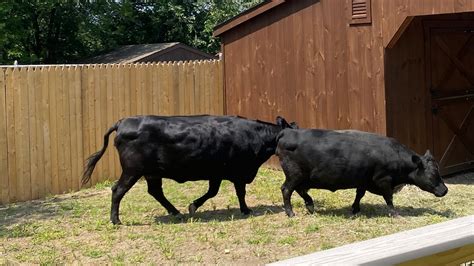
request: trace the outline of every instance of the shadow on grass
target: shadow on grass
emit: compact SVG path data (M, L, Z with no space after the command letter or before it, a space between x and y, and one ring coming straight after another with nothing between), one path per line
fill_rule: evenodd
M63 212L72 210L74 207L72 200L80 200L96 196L104 193L100 191L92 191L86 194L65 194L46 199L33 200L25 202L14 203L6 205L0 205L0 230L4 227L19 223L23 223L32 220L38 221L39 220L43 220L54 219L65 214Z
M183 214L176 216L171 215L159 216L155 216L155 222L157 223L176 224L180 223L197 222L207 222L216 221L220 222L227 221L232 221L246 219L250 217L256 217L269 214L274 214L283 212L283 208L281 206L273 205L257 205L252 208L252 213L249 215L245 215L241 213L239 208L235 208L223 209L198 211L193 215L187 214Z
M429 208L422 207L400 206L395 206L395 208L401 217L417 217L427 215L436 215L448 218L451 217L456 217L455 213L450 210L440 211ZM361 211L356 215L369 218L382 217L389 217L389 210L387 206L383 204L379 204L361 203L360 205ZM319 210L316 207L316 214L327 216L336 216L348 218L353 218L350 205L335 209L325 209Z

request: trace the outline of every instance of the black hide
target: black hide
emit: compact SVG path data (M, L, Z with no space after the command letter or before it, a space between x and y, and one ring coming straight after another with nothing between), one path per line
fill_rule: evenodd
M290 125L282 117L277 117L277 124L251 120L239 117L225 116L204 116L176 116L172 117L156 116L139 116L126 118L119 121L107 131L104 137L104 146L101 151L89 157L83 179L83 183L88 182L96 164L107 148L109 135L116 130L115 145L118 151L123 172L120 178L113 187L111 214L111 221L115 224L120 223L119 216L119 207L122 197L135 183L140 177L144 176L148 184L148 192L165 207L170 214L180 213L163 195L161 178L169 178L179 182L199 180L209 180L209 191L200 198L195 200L189 207L189 212L193 213L208 199L215 196L223 179L233 182L238 196L241 211L247 215L250 211L245 202L245 186L253 181L259 167L275 153L276 145L276 137L281 130L287 127L296 127L295 123Z
M285 210L288 216L293 216L290 198L293 191L297 192L305 201L308 211L314 212L313 199L307 193L308 189L315 188L332 190L357 188L357 195L352 208L354 214L360 211L359 202L367 191L383 196L392 213L396 215L392 201L393 193L404 184L412 184L438 196L444 196L447 192L447 188L444 184L439 174L438 165L429 151L422 157L394 139L371 133L352 130L346 130L286 129L279 134L278 139L277 153L286 176L282 189Z

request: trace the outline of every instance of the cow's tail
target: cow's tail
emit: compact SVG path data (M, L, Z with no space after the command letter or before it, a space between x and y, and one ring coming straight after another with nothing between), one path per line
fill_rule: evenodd
M85 168L82 177L82 185L84 185L89 182L94 169L97 163L103 155L105 152L107 148L109 140L109 136L112 132L117 130L121 122L121 120L119 120L111 127L107 131L104 136L104 144L102 148L102 149L88 157L85 164Z

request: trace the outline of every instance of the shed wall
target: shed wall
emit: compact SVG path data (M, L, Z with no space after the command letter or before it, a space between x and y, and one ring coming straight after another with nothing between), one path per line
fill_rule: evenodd
M273 120L276 115L282 115L290 120L296 120L303 127L338 128L352 128L378 132L385 135L385 114L383 76L382 19L377 12L373 14L373 22L371 26L359 26L349 27L346 12L346 0L317 1L313 0L289 1L273 9L244 26L235 28L223 34L224 47L225 77L227 113L268 120ZM380 2L373 2L373 9L380 9Z
M349 14L350 0L287 0L287 1L222 33L225 77L226 113L267 120L273 120L276 115L281 115L289 120L298 122L301 127L326 128L333 129L350 128L374 132L395 137L403 143L421 153L433 143L432 120L429 116L431 103L425 80L425 47L422 21L417 16L436 14L457 13L474 11L474 1L460 0L371 0L371 24L349 25Z

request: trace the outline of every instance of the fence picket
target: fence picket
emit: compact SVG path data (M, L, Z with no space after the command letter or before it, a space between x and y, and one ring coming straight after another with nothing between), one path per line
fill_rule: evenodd
M65 122L65 132L69 132L65 136L65 149L66 171L66 182L67 186L65 191L69 191L73 189L73 182L72 178L76 169L76 163L72 161L75 153L75 149L71 144L73 138L76 138L77 132L73 124L75 119L74 106L74 97L73 84L72 79L73 75L70 65L65 70L65 75L63 81L63 89L65 98L64 105L65 103L64 109L66 114L64 122Z
M90 115L91 121L91 126L89 130L91 133L91 144L90 142L91 151L94 152L98 151L99 144L99 135L101 134L98 121L99 117L98 115L99 111L99 105L97 102L100 98L100 77L98 73L98 69L101 65L92 65L90 79L89 78L91 101L90 105L91 109ZM91 179L93 184L99 183L102 172L102 164L98 164L93 174Z
M79 183L77 182L77 178L80 174L80 168L82 159L79 155L78 147L79 137L79 131L81 130L78 126L77 119L78 121L78 111L76 107L79 100L80 103L80 94L78 98L77 91L78 82L77 75L77 67L68 67L68 82L70 86L67 91L69 99L69 109L70 115L69 119L70 137L69 142L71 153L70 151L71 175L68 181L69 189L75 190L79 189Z
M86 158L91 154L90 143L91 136L90 135L90 127L91 127L89 118L90 114L90 110L89 106L92 101L91 100L89 86L89 79L90 67L91 66L87 65L82 68L81 74L82 100L81 108L82 108L83 143L83 158L85 163Z
M44 139L42 117L42 105L43 93L42 89L43 85L42 74L41 72L42 68L36 68L32 87L36 94L33 99L33 103L30 102L30 111L34 107L35 118L34 129L36 132L36 152L37 172L32 171L32 179L36 179L36 183L32 183L32 198L38 197L42 197L46 195L46 183L45 185L46 178L45 176Z
M53 194L52 185L52 177L51 142L51 133L50 112L50 100L49 96L50 92L49 81L49 77L50 67L42 67L40 72L41 78L41 103L40 107L41 121L41 127L40 129L42 137L43 143L43 152L42 150L44 161L43 159L44 175L44 194Z
M0 69L0 204L3 204L9 202L9 182L8 163L7 130L7 117L6 96L6 92L5 71L2 69Z
M171 113L172 105L171 101L172 97L170 85L170 67L166 64L160 64L160 71L159 73L161 77L160 80L161 93L160 102L160 114L165 115L170 115Z
M39 170L38 151L37 135L36 124L37 116L35 100L38 97L36 87L36 69L32 67L28 67L26 72L27 78L28 109L29 125L29 130L30 156L30 182L31 198L38 198L41 193L42 188L42 184L40 184L41 174Z
M110 67L107 65L100 65L100 66L97 72L99 81L99 88L95 88L99 90L99 99L97 102L100 115L100 119L98 122L97 135L96 150L100 150L103 145L103 137L104 133L108 128L108 112L110 107L112 103L109 104L108 97L108 87L112 85L112 77L109 73ZM101 182L108 179L111 176L110 171L109 151L105 153L103 160L105 161L100 165L102 166L99 178Z
M124 113L121 117L131 116L132 112L131 111L131 86L130 88L131 82L131 65L123 65L120 67L121 71L120 72L123 77L123 83L124 97L122 100L125 108L124 109Z
M119 103L118 99L119 95L119 91L117 87L116 77L114 74L114 68L111 66L106 66L106 71L107 83L106 90L107 98L106 107L107 107L106 111L107 119L104 125L104 129L106 130L113 125L115 119L114 114L118 113L118 105L113 103ZM113 149L108 149L106 153L108 161L108 171L107 178L112 179L115 177L114 155Z
M153 111L153 84L152 73L154 64L150 64L148 63L144 66L145 80L144 88L145 96L145 104L146 110L145 114L150 115L156 114Z
M56 68L57 74L56 79L56 105L56 110L55 114L56 116L57 130L56 134L57 142L56 150L57 154L58 181L58 193L63 193L65 190L67 184L65 178L66 174L66 170L65 166L66 162L65 157L65 146L66 144L65 139L64 132L66 132L65 123L66 116L65 115L65 99L63 87L63 82L65 73L65 69L61 66Z
M57 113L57 99L58 91L58 77L59 71L58 67L51 67L50 71L48 72L49 76L49 96L50 132L50 136L51 168L51 181L52 185L51 187L52 193L56 194L59 193L58 166L58 153L57 155L58 147L58 138Z
M195 110L194 103L194 79L193 75L194 67L194 63L188 61L185 65L185 72L186 80L185 82L186 98L187 114L190 115L190 114L194 114L194 108Z
M82 72L83 68L78 68L76 65L74 73L74 82L75 102L76 120L77 138L77 142L75 143L77 148L77 152L78 168L76 172L73 177L76 181L76 188L80 190L81 184L81 178L82 168L84 160L84 151L83 147L84 137L83 114L82 104L84 93L82 89Z
M29 135L28 91L27 82L27 69L22 69L17 77L18 81L15 92L15 124L17 131L15 135L17 148L17 154L16 158L18 163L16 172L20 182L17 183L18 197L21 201L30 199L31 197L30 150Z
M60 107L60 116L61 130L59 134L61 146L59 146L59 153L62 159L59 160L60 164L60 173L61 193L67 192L72 189L71 174L72 167L71 160L71 144L70 114L70 109L69 107L70 103L68 90L69 92L71 84L69 81L69 67L61 67L62 77L61 75L60 99L61 106Z
M16 156L15 133L15 124L14 95L14 83L14 76L19 71L16 69L7 69L5 73L6 87L5 91L6 99L7 125L7 142L8 152L7 152L9 184L9 201L12 202L18 201L17 194L17 190L16 183L17 185L16 164Z
M160 89L159 83L158 78L159 80L158 74L159 76L159 65L157 64L153 64L151 68L151 81L152 101L152 106L153 104L152 113L155 115L161 115L159 111L160 107L159 101L160 97L159 93Z

